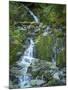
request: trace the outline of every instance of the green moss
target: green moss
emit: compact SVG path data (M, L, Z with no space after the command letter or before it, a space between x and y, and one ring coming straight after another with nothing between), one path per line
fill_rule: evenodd
M52 76L50 72L45 72L44 75L45 80L49 81L50 80L52 79Z
M61 51L57 56L57 66L61 67L61 68L65 66L66 66L66 60L65 53L65 49Z
M50 61L51 60L52 52L52 41L53 41L51 36L43 37L44 36L40 36L36 39L39 40L37 44L36 45L37 49L38 57L39 58L43 60L49 60Z
M17 52L21 51L22 47L21 45L14 45L12 46L11 44L10 53L10 65L14 64L18 59L19 61L19 58L17 56ZM23 51L23 50L22 49L22 51Z
M51 79L53 80L48 81L47 86L54 86L58 85L62 85L64 84L60 81L55 79Z
M26 38L26 32L21 31L16 29L17 28L13 25L11 25L9 32L10 30L10 65L14 64L18 59L19 61L20 55L18 58L17 56L18 51L19 52L23 52L24 48L23 50L23 46Z

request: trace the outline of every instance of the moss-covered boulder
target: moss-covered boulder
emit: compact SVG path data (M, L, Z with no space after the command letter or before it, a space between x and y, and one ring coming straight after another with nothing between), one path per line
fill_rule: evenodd
M39 36L38 36L36 40L38 40L37 44L36 45L38 55L38 59L39 58L42 60L46 60L51 61L52 53L52 44L53 40L52 36L48 36L44 37L41 35Z

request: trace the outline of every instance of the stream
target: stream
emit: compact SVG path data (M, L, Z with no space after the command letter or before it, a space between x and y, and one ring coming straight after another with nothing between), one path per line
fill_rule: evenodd
M35 58L33 52L34 52L35 44L33 37L29 37L27 39L27 40L29 44L28 45L24 52L24 55L23 53L19 61L16 62L17 66L16 67L14 66L11 71L15 74L16 78L16 82L18 86L17 88L25 88L32 87L32 83L31 83L33 79L33 83L34 83L38 86L42 85L42 84L46 83L46 79L45 81L42 79L37 79L39 78L34 79L32 78L32 74L28 72L28 69L33 62L34 62ZM59 76L59 72L60 74L62 73L64 72L61 72L61 73L59 71L57 67L56 66L56 61L55 61L56 55L56 47L54 47L54 50L53 50L55 54L54 57L55 55L55 57L52 58L52 62L47 64L51 65L50 69L51 68L53 68L53 70L50 70L50 72L52 72L54 78L57 78L55 79L60 80ZM30 14L33 18L36 23L39 23L39 19L37 17L29 8L25 6L25 8ZM47 36L50 29L49 25L45 30L43 34L43 36ZM53 74L54 69L55 68L56 68L56 72L55 70L56 73ZM29 41L28 39L29 38Z

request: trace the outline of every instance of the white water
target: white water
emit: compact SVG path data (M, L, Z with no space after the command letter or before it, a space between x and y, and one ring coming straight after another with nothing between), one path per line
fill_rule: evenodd
M17 65L24 66L23 71L22 70L23 76L24 77L20 76L22 77L19 77L20 83L20 88L30 87L30 81L29 83L30 79L30 78L27 74L28 67L29 67L33 60L33 53L34 43L31 37L30 40L30 44L26 50L25 51L23 56L22 54L21 61L17 63L19 64Z
M32 39L30 37L30 44L26 50L25 51L21 58L21 61L17 64L22 65L22 64L26 65L26 67L30 66L31 63L33 58L33 53L34 43Z
M23 77L21 76L19 77L20 83L20 88L30 87L31 86L30 83L30 78L27 74L28 67L29 67L33 60L33 55L34 43L31 37L30 40L30 44L26 50L25 51L21 58L21 61L17 63L19 64L17 65L24 66L22 71L23 75ZM28 7L24 6L25 8L30 14L34 19L35 22L38 23L39 23L39 19L38 19L36 15L35 17L35 15Z
M28 72L28 68L33 61L34 59L33 55L34 47L34 42L32 38L30 38L30 43L28 47L25 51L23 55L21 57L21 61L18 62L18 66L19 65L23 67L22 72L23 76L21 76L19 77L20 85L19 83L20 88L31 87L30 81L31 79L32 78L28 75L27 70ZM39 19L38 18L28 7L24 6L25 8L30 14L33 18L36 23L39 23Z
M35 14L30 10L29 11L32 16L33 16L36 23L39 23L39 21L37 17L38 16L33 15Z
M33 83L34 84L33 82L35 82L35 84L40 85L41 83L44 83L43 80L32 80L28 74L27 71L28 71L28 69L31 63L33 62L34 59L34 57L33 57L33 51L34 51L34 41L32 40L32 38L30 38L30 43L27 49L25 50L24 54L22 55L21 60L20 62L18 62L18 65L19 65L24 68L21 70L22 71L22 75L21 76L19 76L19 81L21 82L19 83L20 88L26 88L26 87L31 87L31 83ZM26 7L27 11L30 13L31 16L33 16L33 17L36 23L39 23L39 20L38 20L37 16L34 15L34 13L30 9ZM51 28L49 26L45 30L43 34L43 36L47 36L49 34L49 31L48 30ZM53 78L58 79L58 80L61 79L59 78L59 72L57 72L53 75ZM56 66L56 62L54 58L52 58L52 63L54 64L52 66L54 66L55 65ZM54 48L54 52L56 52L56 49ZM56 56L55 56L56 59ZM56 53L55 54L56 55ZM31 81L32 81L32 82ZM31 82L31 83L30 82Z
M39 19L38 18L28 7L24 6L25 8L30 14L34 19L36 23L39 23Z

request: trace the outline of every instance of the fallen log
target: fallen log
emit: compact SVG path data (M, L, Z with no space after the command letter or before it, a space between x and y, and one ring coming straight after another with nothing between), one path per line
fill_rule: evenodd
M25 21L23 22L15 22L14 25L34 25L38 26L40 24L35 22L29 22Z

